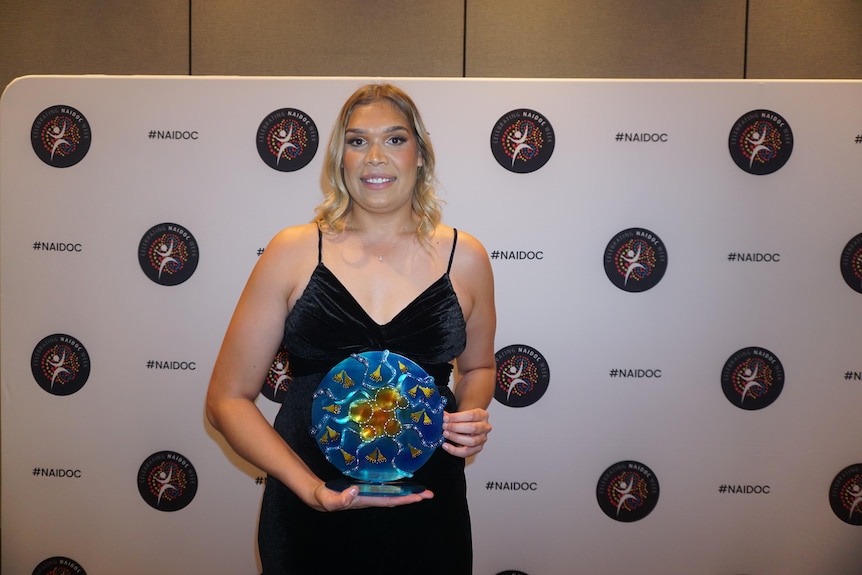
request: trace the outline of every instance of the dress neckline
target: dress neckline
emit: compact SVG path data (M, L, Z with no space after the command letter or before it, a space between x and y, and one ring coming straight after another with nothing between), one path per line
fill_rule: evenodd
M383 329L395 323L401 316L405 314L430 292L438 287L442 283L449 284L449 276L448 272L444 272L440 277L429 285L418 294L399 311L387 322L381 324L376 321L364 308L340 279L321 260L315 269L315 274L319 271L325 272L335 282L351 303L370 323L379 329Z

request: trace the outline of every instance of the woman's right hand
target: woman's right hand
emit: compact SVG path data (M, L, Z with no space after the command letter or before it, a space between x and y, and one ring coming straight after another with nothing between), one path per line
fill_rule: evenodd
M433 498L433 493L427 489L422 492L400 496L360 496L358 486L351 486L342 491L336 491L328 488L322 481L313 491L316 504L312 502L311 506L317 510L326 512L373 507L393 507L417 503L423 500Z

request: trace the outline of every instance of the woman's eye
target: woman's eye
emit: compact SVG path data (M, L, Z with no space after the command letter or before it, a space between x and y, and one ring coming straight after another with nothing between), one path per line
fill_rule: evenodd
M395 145L399 145L404 144L407 140L407 138L402 136L392 136L389 140L391 144Z
M354 137L347 140L347 142L346 142L348 146L357 147L362 145L365 143L364 139L358 137Z

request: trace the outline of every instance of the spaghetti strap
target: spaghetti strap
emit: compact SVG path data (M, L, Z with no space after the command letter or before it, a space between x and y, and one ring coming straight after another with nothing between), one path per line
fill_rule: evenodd
M322 232L318 226L318 264L322 263Z
M447 274L450 273L454 257L455 249L457 242L458 236L458 232L457 228L453 228L454 235L453 242L452 250L451 251L447 269Z

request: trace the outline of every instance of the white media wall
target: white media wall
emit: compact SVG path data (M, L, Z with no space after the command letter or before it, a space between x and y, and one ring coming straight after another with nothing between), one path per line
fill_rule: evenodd
M494 429L486 449L467 466L477 574L590 575L687 573L701 575L859 575L862 563L862 81L645 81L412 79L394 79L414 97L424 116L438 157L439 192L447 202L444 220L484 241L496 274L498 387L490 411ZM342 103L366 78L186 78L94 77L25 77L7 87L0 104L0 285L2 329L2 572L11 574L259 574L254 538L264 474L238 459L204 420L203 402L210 371L233 306L260 251L280 228L308 221L320 197L320 171L331 124ZM290 383L289 354L278 354L258 404L271 420L278 409L279 390Z

